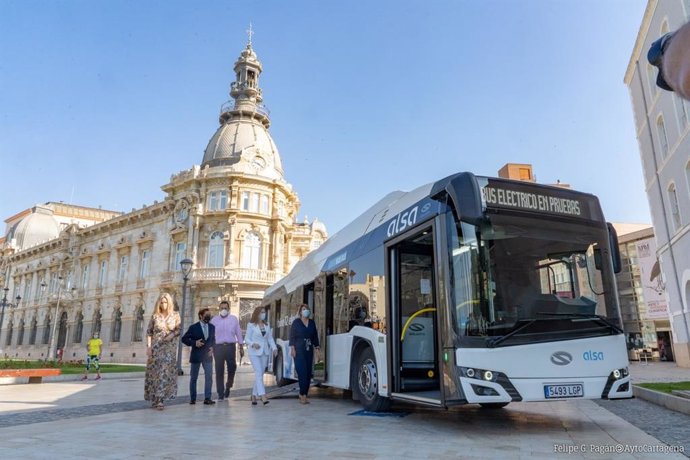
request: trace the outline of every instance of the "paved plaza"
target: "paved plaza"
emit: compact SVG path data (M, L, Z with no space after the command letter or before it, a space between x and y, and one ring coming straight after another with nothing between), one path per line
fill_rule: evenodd
M212 406L188 405L186 376L179 379L179 397L162 412L152 411L143 400L143 379L139 377L106 379L99 382L64 382L0 386L0 452L11 452L16 459L72 458L113 459L136 458L261 458L294 459L301 458L586 458L687 458L681 454L664 451L669 446L684 445L686 454L690 448L690 417L651 405L640 412L638 406L632 407L632 418L648 417L655 424L671 423L678 431L673 439L661 441L607 408L606 404L615 405L617 410L644 402L637 400L597 403L585 400L544 403L514 403L501 410L487 410L471 405L447 411L399 405L383 416L362 415L361 407L338 391L326 389L315 390L310 405L299 405L295 393L277 396L266 406L251 406L248 397L253 378L250 368L244 365L238 374L232 399ZM633 366L633 375L643 373L650 378L681 379L686 373L660 362L644 368ZM617 454L616 449L628 450Z

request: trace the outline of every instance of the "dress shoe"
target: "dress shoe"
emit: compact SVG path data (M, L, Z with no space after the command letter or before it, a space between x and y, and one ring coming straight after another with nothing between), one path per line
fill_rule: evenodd
M194 400L190 400L189 404L191 405L195 405L196 403L196 401Z
M203 404L206 405L212 405L216 404L216 402L210 399L205 399Z
M224 393L224 397L227 398L229 397L230 392L230 388L226 388Z

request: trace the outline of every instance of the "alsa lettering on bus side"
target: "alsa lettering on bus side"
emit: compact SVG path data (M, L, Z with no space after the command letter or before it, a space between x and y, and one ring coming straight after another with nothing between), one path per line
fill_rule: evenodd
M412 226L417 222L418 210L418 206L416 206L411 209L400 213L389 222L387 229L387 236L390 237L399 233Z
M297 314L292 316L285 315L285 316L277 320L276 325L276 327L280 327L289 326L294 322L294 320L298 318Z
M583 359L587 361L603 361L604 359L604 353L600 351L591 351L591 350L583 353Z
M581 204L579 200L560 198L558 197L492 187L483 187L482 192L485 200L488 205L496 205L506 207L537 211L549 212L559 214L581 216Z

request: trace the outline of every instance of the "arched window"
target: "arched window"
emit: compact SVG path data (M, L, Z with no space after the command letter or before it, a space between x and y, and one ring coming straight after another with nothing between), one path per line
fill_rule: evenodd
M50 336L51 330L51 319L49 314L46 314L46 318L45 318L42 342L44 345L49 343Z
M143 340L144 318L144 310L143 306L139 306L135 312L135 317L133 329L132 342L140 342Z
M18 331L17 346L19 346L23 345L24 339L25 326L25 322L23 318L20 321L18 328Z
M243 246L242 257L242 268L252 268L256 269L260 268L261 258L261 238L256 232L248 232L245 237Z
M35 345L36 341L37 331L37 320L35 316L32 320L30 329L30 333L29 344L31 345Z
M122 313L121 309L116 309L113 316L111 339L112 342L120 342L121 329L122 323Z
M9 347L11 345L13 334L13 326L14 328L13 320L10 320L8 324L7 329L6 341L5 345Z
M91 333L92 337L96 332L100 334L101 330L101 320L102 316L100 310L98 310L94 312L92 323L92 329Z
M661 115L657 120L657 129L659 138L661 153L662 160L666 159L668 155L669 149L668 139L665 126L664 120Z
M84 317L82 312L78 312L76 319L75 330L73 340L74 343L81 343L83 334L83 321Z
M673 100L676 109L678 121L679 128L679 132L682 134L684 132L685 128L688 123L688 119L687 106L683 98L674 93Z
M655 67L648 63L646 66L647 70L647 77L649 90L651 98L649 98L653 100L657 94L658 90L656 83L656 76L657 72Z
M670 207L670 209L675 232L680 229L682 225L682 220L679 207L675 184L671 183L668 188L668 196Z
M58 331L57 348L59 349L64 347L66 343L67 333L67 329L68 317L67 312L63 312L60 317L58 327Z
M222 232L218 231L212 234L210 238L209 243L207 265L209 267L224 267L224 236Z

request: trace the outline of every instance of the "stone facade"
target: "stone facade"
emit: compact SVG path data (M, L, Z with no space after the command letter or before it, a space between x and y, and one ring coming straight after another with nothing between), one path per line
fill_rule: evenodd
M0 330L0 350L9 357L39 359L48 357L52 335L65 360L84 358L86 341L98 330L104 342L103 360L117 362L145 362L145 328L152 314L155 302L161 292L171 292L178 307L182 304L183 279L179 262L188 257L195 263L189 276L184 323L190 325L200 307L216 307L220 299L230 300L233 315L241 315L243 324L268 287L289 271L295 263L328 238L326 228L321 222L295 222L300 204L297 194L284 179L279 153L268 132L270 121L262 100L258 79L262 69L250 42L235 64L236 81L232 84L230 94L234 100L222 107L220 126L210 141L201 164L173 175L162 189L166 195L162 201L125 214L113 213L108 220L98 223L75 218L52 239L30 247L19 247L8 231L0 243L0 280L7 289L7 301L13 304L3 309L4 321Z
M690 368L690 101L683 100L675 93L664 91L656 86L657 70L647 62L646 56L651 44L665 33L675 30L690 19L690 2L686 0L649 0L625 75L625 82L629 90L635 116L635 128L637 135L646 189L651 212L658 255L665 281L670 323L674 342L673 346L677 365Z

